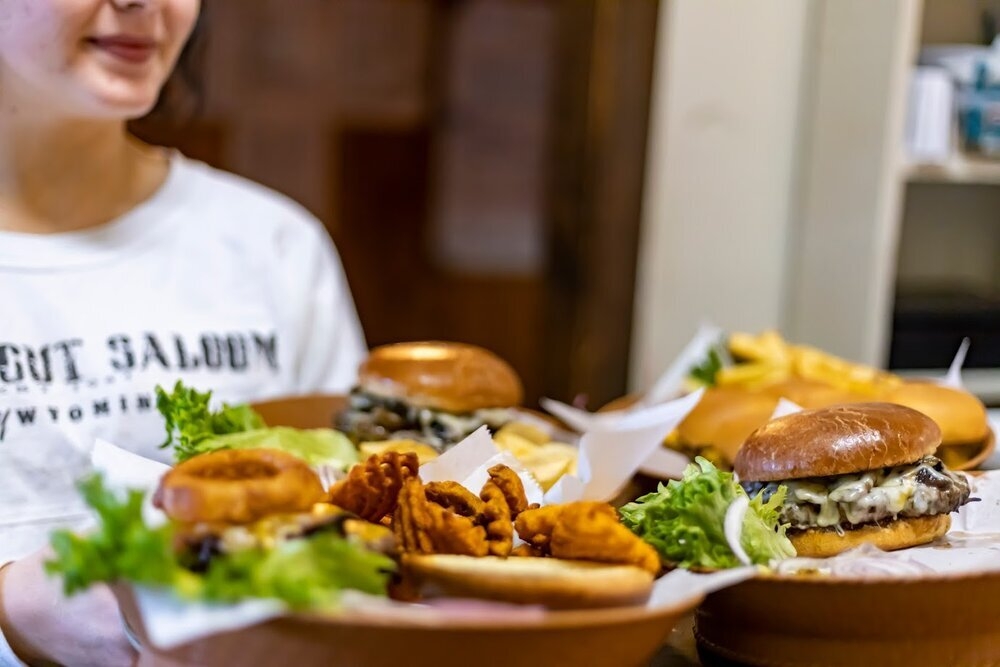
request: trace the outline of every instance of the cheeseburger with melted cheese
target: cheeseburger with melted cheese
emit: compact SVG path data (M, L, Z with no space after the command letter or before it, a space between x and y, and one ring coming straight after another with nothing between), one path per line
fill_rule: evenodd
M799 412L771 421L751 434L735 457L734 469L750 497L762 492L767 500L781 485L787 487L786 499L780 513L780 521L790 524L788 535L800 557L830 557L866 542L888 551L930 542L946 533L950 526L949 514L969 501L970 489L966 476L950 471L933 455L941 441L941 430L928 416L907 407L885 403L858 403Z
M510 365L492 352L473 345L445 342L414 342L388 345L373 349L359 370L358 384L351 392L349 406L337 417L337 428L345 432L356 444L391 440L416 441L442 452L485 424L493 431L513 420L523 399L521 380Z

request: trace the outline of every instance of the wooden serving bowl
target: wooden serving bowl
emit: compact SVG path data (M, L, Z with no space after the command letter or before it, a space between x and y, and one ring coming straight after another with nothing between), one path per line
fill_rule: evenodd
M297 428L333 428L336 415L348 404L348 397L343 395L316 395L303 396L275 399L252 404L253 409L257 411L269 426L287 426Z
M355 612L341 617L299 615L270 620L255 626L214 635L170 650L161 650L150 645L132 591L126 586L115 590L126 625L142 649L138 667L203 667L225 665L252 667L285 664L300 667L324 666L367 667L463 667L470 665L502 664L506 667L536 667L540 665L586 665L590 667L637 667L647 665L680 619L702 600L697 596L676 607L652 610L642 607L576 611L543 612L489 617L455 611L444 617L416 608Z
M1000 665L1000 617L995 608L1000 595L1000 573L910 579L847 580L812 577L775 577L755 579L709 595L696 614L695 634L701 658L707 667L727 667L734 664L782 667L849 667L873 665L910 667L956 665Z

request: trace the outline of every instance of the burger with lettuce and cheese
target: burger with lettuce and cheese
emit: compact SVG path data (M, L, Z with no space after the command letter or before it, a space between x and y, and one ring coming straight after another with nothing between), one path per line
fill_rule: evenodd
M941 430L929 417L913 409L889 403L857 403L799 412L771 421L751 434L736 456L733 468L750 497L763 492L765 501L783 485L788 490L779 513L781 522L789 524L788 536L800 557L823 557L835 555L866 542L884 550L899 549L930 542L946 533L950 526L949 514L969 501L970 489L966 476L950 471L933 455L941 441Z
M348 407L337 417L337 427L359 445L376 442L393 441L406 443L406 450L420 451L414 444L442 452L485 424L493 431L515 419L523 394L521 380L509 364L492 352L473 345L447 342L408 342L374 348L359 369L357 386L351 392Z

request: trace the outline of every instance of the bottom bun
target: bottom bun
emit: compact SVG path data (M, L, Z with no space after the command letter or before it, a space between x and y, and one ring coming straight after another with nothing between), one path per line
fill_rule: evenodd
M866 543L870 544L885 551L897 550L931 542L946 533L950 527L950 518L947 514L928 517L908 518L895 519L882 525L865 525L859 528L847 530L841 535L832 529L813 529L793 533L789 531L788 536L800 557L830 557Z
M639 567L545 558L516 557L505 559L494 557L477 557L450 555L410 555L403 558L404 573L412 578L426 596L444 595L522 604L537 604L556 609L574 609L624 606L643 603L648 599L653 583L653 575Z

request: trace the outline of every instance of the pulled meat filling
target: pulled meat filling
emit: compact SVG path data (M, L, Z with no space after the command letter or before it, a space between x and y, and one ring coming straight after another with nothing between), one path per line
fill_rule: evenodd
M780 513L781 521L790 524L792 529L829 528L840 529L902 517L909 518L947 514L969 501L970 489L966 476L948 470L938 458L929 455L914 464L825 478L812 478L779 482L742 482L743 487L751 497L762 492L766 501L781 486L787 487L787 495Z
M484 425L494 431L513 419L512 411L502 408L484 409L460 415L424 408L418 408L397 399L378 396L355 388L350 395L349 407L338 415L336 422L337 429L343 431L356 443L381 441L391 439L407 439L425 443L440 451L444 451Z

